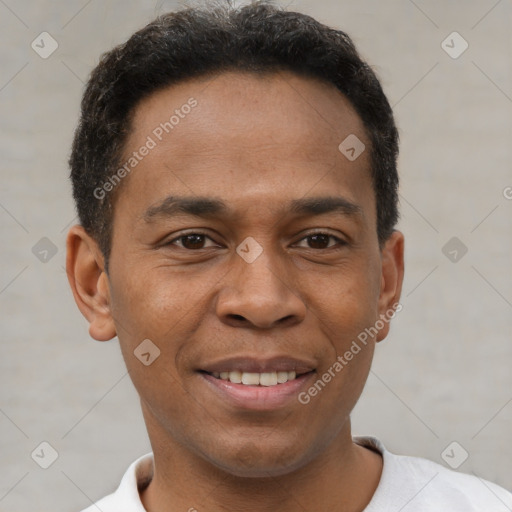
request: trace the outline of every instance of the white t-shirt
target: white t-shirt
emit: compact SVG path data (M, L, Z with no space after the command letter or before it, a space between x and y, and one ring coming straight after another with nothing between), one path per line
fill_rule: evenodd
M357 436L352 438L357 444L368 447L381 453L383 460L383 470L379 484L370 502L363 512L512 512L512 493L492 483L475 476L456 472L431 461L415 457L395 455L386 450L382 443L374 437ZM150 452L130 465L116 491L81 512L146 512L141 502L138 488L147 486L152 474L153 456Z

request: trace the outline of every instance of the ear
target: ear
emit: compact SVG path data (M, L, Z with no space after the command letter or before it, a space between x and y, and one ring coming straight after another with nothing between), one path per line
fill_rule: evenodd
M67 249L66 264L66 271L76 304L89 323L89 335L97 341L107 341L116 336L115 326L111 313L111 303L108 277L104 269L104 258L95 240L79 225L74 225L68 232L66 245Z
M401 294L404 272L404 236L400 231L394 230L384 245L381 251L381 285L378 303L378 309L379 317L384 325L378 332L376 342L383 340L389 333L391 318L395 315L394 311L399 311L403 308L399 302Z

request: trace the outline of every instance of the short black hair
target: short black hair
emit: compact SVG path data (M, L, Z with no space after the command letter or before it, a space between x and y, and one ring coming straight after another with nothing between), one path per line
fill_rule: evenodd
M288 11L266 0L255 1L247 5L235 7L232 0L225 0L205 6L195 6L162 15L135 33L126 41L101 56L99 63L91 73L81 103L81 117L75 133L69 162L75 202L81 226L97 241L108 266L111 245L114 202L120 186L108 194L101 188L120 166L124 146L131 129L131 118L139 102L158 90L188 79L234 70L264 73L286 70L334 84L349 101L362 120L371 143L371 175L376 198L378 240L381 247L391 234L398 219L398 175L396 166L399 138L390 105L374 72L360 57L351 39L345 32L331 28L302 13Z

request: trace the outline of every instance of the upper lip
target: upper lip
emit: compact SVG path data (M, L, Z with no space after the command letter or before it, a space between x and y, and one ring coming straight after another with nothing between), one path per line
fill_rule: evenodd
M250 373L268 373L282 371L294 371L298 374L302 374L307 373L315 369L314 365L308 361L286 356L280 356L269 358L256 358L248 356L241 356L216 361L203 366L199 369L208 373L219 372L225 372L238 371Z

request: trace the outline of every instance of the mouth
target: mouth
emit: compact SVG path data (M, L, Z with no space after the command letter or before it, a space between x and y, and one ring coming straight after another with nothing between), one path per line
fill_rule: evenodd
M198 373L215 399L221 399L224 404L240 409L261 411L279 409L286 406L293 406L297 404L297 394L307 386L316 373L315 365L309 361L303 361L287 357L283 357L261 360L245 357L240 357L211 363L198 370Z
M261 386L268 387L280 385L295 380L303 375L310 373L313 371L299 373L294 370L290 371L277 371L258 373L260 372L249 372L238 370L233 371L213 372L203 372L217 379L230 382L234 384L240 384L248 386Z

